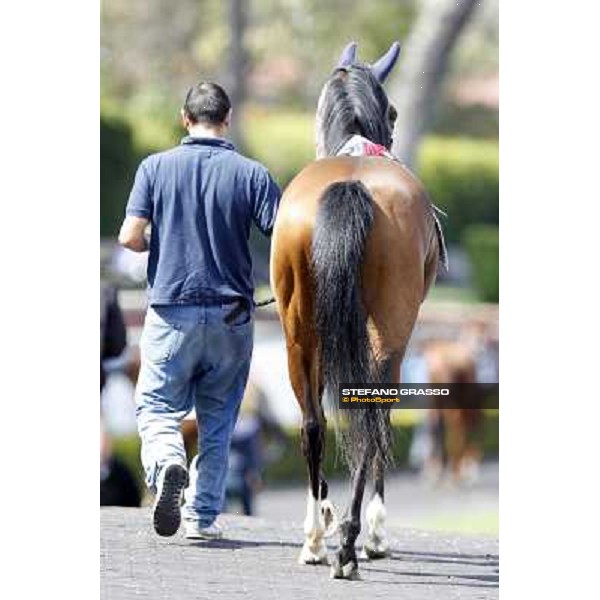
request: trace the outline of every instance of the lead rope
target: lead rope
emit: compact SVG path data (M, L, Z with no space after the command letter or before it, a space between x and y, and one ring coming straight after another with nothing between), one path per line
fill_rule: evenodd
M248 302L246 299L239 298L237 305L226 317L225 315L224 321L229 325L233 325L236 319L246 310L247 310ZM265 306L275 302L276 301L274 297L271 297L267 299L259 302L253 302L254 307L256 308Z
M254 306L257 308L264 307L276 302L276 299L272 296L267 299L258 302L254 302Z

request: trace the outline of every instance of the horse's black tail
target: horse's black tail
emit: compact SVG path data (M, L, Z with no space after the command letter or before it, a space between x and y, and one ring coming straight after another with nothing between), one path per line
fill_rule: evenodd
M375 383L389 380L389 363L378 365L374 358L368 334L366 315L361 297L363 261L367 236L374 220L374 207L371 194L359 180L332 183L325 191L320 200L312 243L312 267L316 290L316 324L319 343L319 358L324 393L327 404L337 412L339 383ZM343 419L335 418L338 443L341 454L353 471L366 456L370 467L371 457L380 456L386 463L390 457L390 437L389 410L374 406L364 408L340 409L336 416Z

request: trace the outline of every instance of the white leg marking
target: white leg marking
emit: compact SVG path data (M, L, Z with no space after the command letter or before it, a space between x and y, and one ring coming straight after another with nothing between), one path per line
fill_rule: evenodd
M349 578L354 569L354 563L350 562L348 563L342 567L342 573L344 578Z
M325 529L324 536L326 538L330 537L338 531L339 525L339 520L334 505L329 499L321 500L321 512Z
M389 545L384 528L386 515L386 510L381 497L376 493L368 504L366 512L367 530L367 535L364 547L364 554L369 558L380 558L388 555L389 551Z
M304 523L304 533L308 536L313 530L318 529L320 524L319 519L319 500L314 498L311 491L309 489L307 499L307 508L306 515Z
M319 499L315 499L309 488L307 502L307 509L304 524L305 541L298 560L299 564L328 564L326 548L323 540L324 534L324 526L321 518L320 503Z

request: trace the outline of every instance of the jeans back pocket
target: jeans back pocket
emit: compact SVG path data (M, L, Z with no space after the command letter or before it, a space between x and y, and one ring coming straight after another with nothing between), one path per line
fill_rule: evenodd
M166 362L172 358L182 338L183 334L180 326L175 323L169 322L163 318L155 311L149 308L144 326L140 347L143 357L156 364Z

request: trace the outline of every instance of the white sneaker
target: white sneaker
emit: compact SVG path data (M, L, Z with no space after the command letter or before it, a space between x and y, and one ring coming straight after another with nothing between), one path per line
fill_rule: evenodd
M185 537L188 539L195 539L214 540L221 539L223 535L223 529L216 521L206 527L201 527L198 521L186 520L184 521L185 533Z
M179 528L181 523L181 501L182 493L188 482L188 474L186 469L182 466L178 464L169 464L160 471L157 482L157 492L153 512L153 520L154 528L157 534L163 536L171 536L175 534Z

